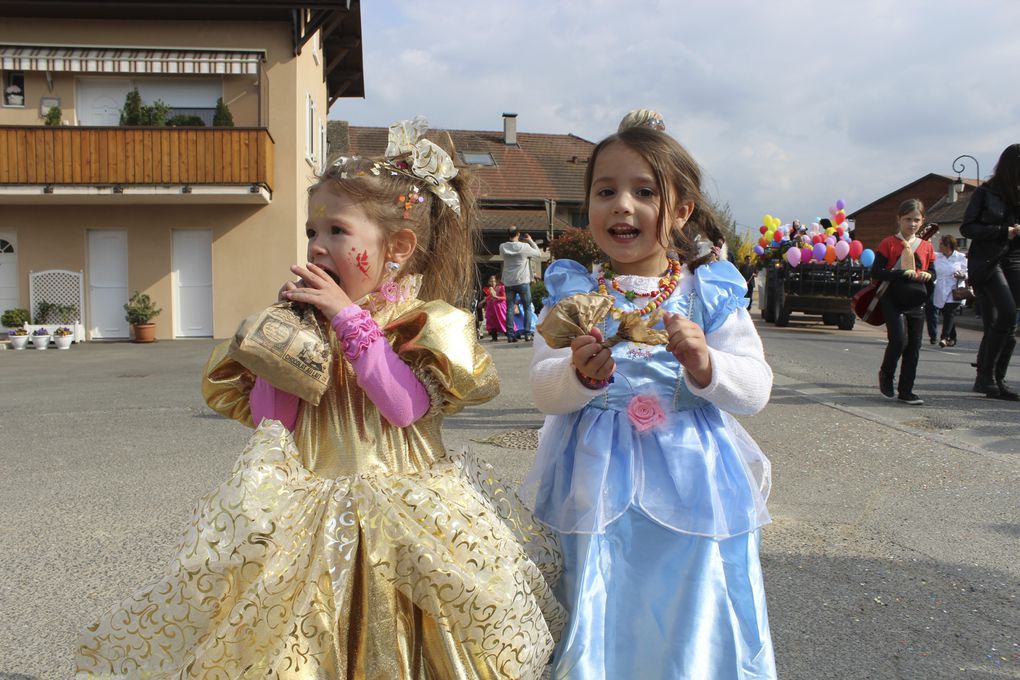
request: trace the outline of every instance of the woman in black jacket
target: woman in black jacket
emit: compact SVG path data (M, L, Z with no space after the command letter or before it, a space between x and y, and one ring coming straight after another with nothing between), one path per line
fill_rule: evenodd
M1020 303L1020 194L1020 144L1012 144L1002 152L991 179L976 190L967 207L961 227L961 234L972 240L968 252L968 273L982 307L982 315L989 315L990 325L986 324L978 356L977 376L974 389L992 398L1019 401L1020 396L1006 385L1005 376L1016 343L1015 338L1017 308Z

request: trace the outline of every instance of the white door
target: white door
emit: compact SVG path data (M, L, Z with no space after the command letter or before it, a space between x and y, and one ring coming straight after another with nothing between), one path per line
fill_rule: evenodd
M172 263L174 287L175 337L212 337L212 232L208 230L173 230L173 256Z
M96 79L82 78L77 81L78 106L77 108L78 124L85 126L119 126L121 108L125 105L125 99L131 88L131 82L126 79Z
M0 313L7 310L18 308L20 299L19 294L16 241L16 235L12 232L0 232Z
M128 239L126 230L90 230L88 234L89 292L89 331L92 338L128 338L129 331L123 307L128 302Z

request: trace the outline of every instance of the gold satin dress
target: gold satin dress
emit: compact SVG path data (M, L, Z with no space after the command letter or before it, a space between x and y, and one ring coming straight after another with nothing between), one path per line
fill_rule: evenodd
M561 567L558 540L532 518L513 491L494 479L491 467L466 454L446 451L439 433L443 415L494 398L500 387L490 356L477 344L473 317L440 301L422 302L413 297L372 312L388 341L428 389L432 406L425 416L404 429L390 426L363 392L333 333L328 333L334 354L330 386L317 406L302 402L292 435L276 420L262 421L226 481L202 500L165 575L104 614L83 636L77 658L78 678L234 678L390 680L540 679L567 616L550 591ZM226 355L226 343L213 352L202 388L211 408L252 426L248 397L255 376Z

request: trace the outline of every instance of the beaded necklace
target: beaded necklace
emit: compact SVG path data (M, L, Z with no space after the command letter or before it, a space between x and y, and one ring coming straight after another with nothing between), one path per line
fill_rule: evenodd
M607 279L613 288L629 301L633 302L636 297L653 297L646 305L637 311L639 315L644 316L661 306L664 301L668 299L676 287L681 277L681 265L679 260L668 258L668 274L659 279L657 292L641 293L634 291L623 291L615 280L614 274L608 265L603 265L601 274L598 278L598 292L604 295L608 294L606 283Z

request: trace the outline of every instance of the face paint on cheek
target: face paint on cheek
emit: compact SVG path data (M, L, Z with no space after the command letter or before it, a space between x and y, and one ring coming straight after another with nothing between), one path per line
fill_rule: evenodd
M358 269L366 280L369 278L370 267L368 254L366 250L362 250L360 254L356 252L356 248L352 248L348 256L348 261Z

